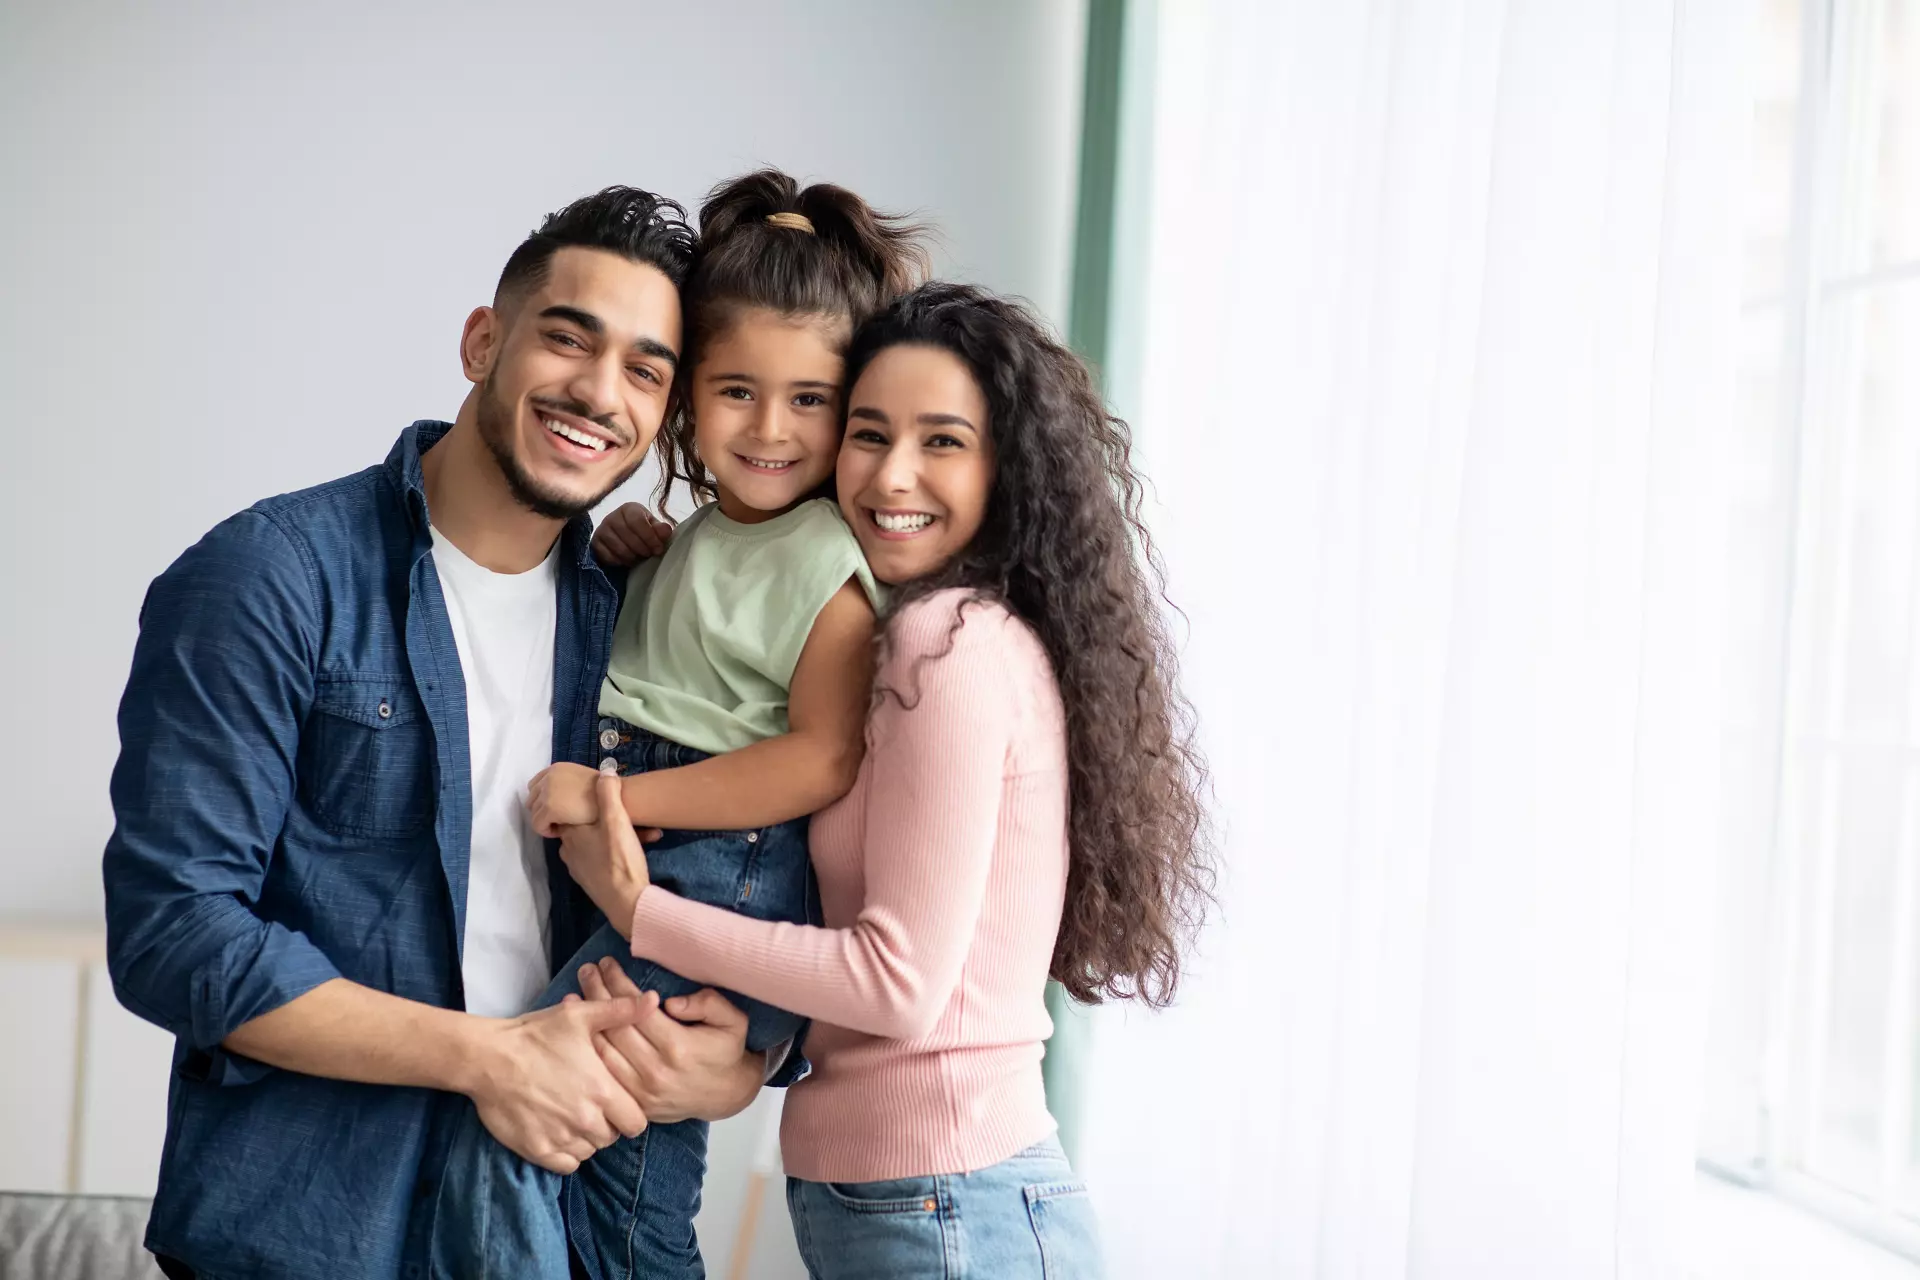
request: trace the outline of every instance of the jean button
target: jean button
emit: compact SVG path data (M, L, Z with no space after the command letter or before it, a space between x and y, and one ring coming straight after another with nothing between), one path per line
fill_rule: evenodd
M613 756L606 756L601 759L598 766L600 773L619 774L618 762Z
M619 743L619 735L616 729L609 728L601 730L598 740L600 746L603 750L612 751Z
M749 832L746 836L746 841L751 844L757 843L759 836L759 832Z

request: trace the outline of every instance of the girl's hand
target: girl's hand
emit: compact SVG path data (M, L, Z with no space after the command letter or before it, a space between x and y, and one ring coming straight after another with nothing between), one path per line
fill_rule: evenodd
M528 784L528 809L537 833L546 839L563 836L562 828L595 823L601 814L596 796L596 772L583 766L569 763L557 763L537 774Z
M674 531L673 524L660 519L641 504L629 502L612 512L598 526L592 540L593 553L602 564L611 567L628 567L642 559L664 555Z
M560 855L570 874L623 937L630 937L638 899L650 882L642 843L624 808L619 777L613 773L590 774L594 781L598 820L586 825L569 825L560 834Z

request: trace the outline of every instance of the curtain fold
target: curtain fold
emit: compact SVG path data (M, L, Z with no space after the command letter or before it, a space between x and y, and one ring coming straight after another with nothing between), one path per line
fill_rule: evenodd
M1082 1142L1116 1275L1539 1279L1682 1276L1708 966L1720 702L1716 667L1727 513L1720 467L1731 405L1743 127L1743 7L1732 0L1382 0L1351 4L1186 0L1157 9L1150 222L1139 288L1117 288L1116 347L1139 352L1137 426L1173 600L1189 620L1184 677L1200 713L1224 830L1222 905L1180 1007L1161 1017L1117 1010L1098 1018Z

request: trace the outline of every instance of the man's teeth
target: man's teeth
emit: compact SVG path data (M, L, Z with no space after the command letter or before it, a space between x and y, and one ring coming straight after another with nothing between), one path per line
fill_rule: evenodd
M791 461L764 460L738 455L742 461L752 468L773 471L783 471L790 468L795 464Z
M898 514L874 512L872 517L882 530L897 532L914 532L926 527L935 519L932 515L924 513Z
M572 442L601 452L608 447L608 442L555 419L543 418L543 423L549 431Z

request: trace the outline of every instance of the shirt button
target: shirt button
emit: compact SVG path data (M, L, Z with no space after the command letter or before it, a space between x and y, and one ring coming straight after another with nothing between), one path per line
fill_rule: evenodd
M392 709L388 701L383 700L378 704L377 711L378 718L385 719L390 717L392 713Z
M759 832L749 832L746 836L746 841L751 844L757 843L759 836Z
M610 728L601 731L598 740L601 749L611 751L619 744L619 735L617 730Z
M607 756L602 758L599 764L599 771L603 773L618 773L618 762L613 756Z

